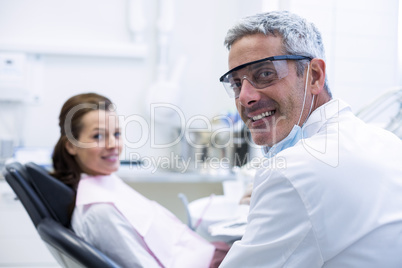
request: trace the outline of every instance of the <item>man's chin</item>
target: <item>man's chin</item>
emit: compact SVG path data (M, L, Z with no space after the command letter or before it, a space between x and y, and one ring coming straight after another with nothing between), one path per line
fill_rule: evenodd
M271 147L280 141L281 140L274 139L274 138L267 135L259 135L251 132L252 139L255 144L260 146L264 146Z
M272 141L271 141L265 136L266 137L262 137L259 135L253 135L252 133L252 139L255 144L261 146L267 146L271 147L270 144L273 144Z

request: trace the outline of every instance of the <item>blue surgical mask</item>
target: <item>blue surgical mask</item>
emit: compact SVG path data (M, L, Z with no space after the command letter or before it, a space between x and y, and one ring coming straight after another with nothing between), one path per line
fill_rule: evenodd
M267 146L263 147L263 155L268 158L270 158L274 156L278 153L288 148L294 146L301 138L302 140L302 129L299 125L294 125L294 126L289 134L282 140L271 147Z
M289 134L282 140L271 147L265 146L262 148L262 152L265 157L270 158L274 156L278 153L288 148L293 146L300 140L301 140L303 136L302 131L302 127L299 126L300 121L302 116L302 113L304 109L306 98L307 87L309 71L309 65L308 64L308 68L306 80L303 104L301 113L297 124L295 124ZM307 118L308 118L311 112L313 105L315 96L313 94L313 96L309 112Z

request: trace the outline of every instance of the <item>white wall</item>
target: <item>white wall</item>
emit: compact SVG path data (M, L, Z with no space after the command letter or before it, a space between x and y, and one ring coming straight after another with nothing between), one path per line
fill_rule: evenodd
M154 33L153 24L155 13L154 3L145 1L144 10L150 23L146 26L145 37L148 44L148 54L138 58L99 57L66 55L40 55L43 65L43 94L39 103L25 105L25 116L21 116L15 119L23 125L22 144L26 146L52 147L58 139L58 114L63 103L67 98L75 94L85 92L96 92L108 96L117 103L119 112L126 114L144 113L141 99L150 82L153 62L153 38ZM49 0L27 1L22 0L16 1L0 0L0 43L33 44L37 43L52 44L51 48L55 48L65 45L70 45L92 43L102 45L111 43L125 45L130 44L130 34L126 26L126 1L119 0L109 1L53 1ZM15 105L15 109L21 109L21 105Z
M398 71L398 33L402 34L398 30L398 8L399 0L329 0L325 1L313 0L299 1L291 0L290 5L290 10L299 14L314 22L322 32L327 56L328 77L330 86L334 96L346 100L353 108L355 112L372 100L391 88L397 86L401 75Z
M204 115L210 118L234 109L233 101L227 97L223 88L218 81L219 76L227 70L227 52L223 45L223 40L227 30L238 18L259 12L263 9L289 9L315 22L323 34L326 47L330 87L335 97L341 97L358 109L385 90L398 84L397 61L397 20L398 0L353 0L331 0L325 1L313 0L299 1L291 0L249 1L243 0L195 1L175 0L174 25L168 49L168 78L179 59L186 59L176 96L168 94L161 95L158 101L167 101L180 107L187 118L196 115ZM5 124L5 115L13 115L16 124L7 128L7 132L20 137L21 143L26 146L52 147L58 139L58 114L62 104L68 97L81 92L94 91L108 96L117 104L118 112L125 116L136 114L149 121L150 112L148 94L158 72L157 24L159 0L142 1L145 23L144 39L148 49L144 57L104 57L53 55L40 55L44 68L42 98L39 103L22 105L0 103L0 127ZM113 43L126 46L131 45L130 33L127 28L127 0L75 0L65 1L43 0L0 0L0 49L2 43L29 43L42 41L49 44L90 43L102 45ZM139 124L133 123L127 127L129 141L137 141L141 135ZM135 150L143 154L166 154L166 150L151 149L149 143ZM169 134L168 126L160 126L158 133L160 139ZM3 131L0 135L0 139L7 134ZM20 111L19 115L14 114L16 110Z

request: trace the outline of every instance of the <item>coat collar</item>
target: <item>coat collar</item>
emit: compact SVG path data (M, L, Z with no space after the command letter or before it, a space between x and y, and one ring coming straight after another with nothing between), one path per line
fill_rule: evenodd
M351 109L349 105L343 101L339 99L333 99L326 103L325 103L313 111L307 120L301 128L301 139L311 138L314 134L318 133L323 126L328 123L332 123L337 122L338 118L340 112L348 110L351 111ZM263 155L267 156L271 147L265 146L262 149ZM275 154L280 152L278 150ZM278 142L281 143L282 141Z

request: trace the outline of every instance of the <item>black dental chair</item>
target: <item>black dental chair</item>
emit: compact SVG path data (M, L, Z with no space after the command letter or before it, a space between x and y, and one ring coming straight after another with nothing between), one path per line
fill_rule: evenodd
M119 268L117 264L97 249L78 237L70 228L70 217L69 212L71 204L74 202L74 191L63 183L49 175L43 168L33 163L28 163L25 165L15 162L7 165L3 171L3 175L21 202L28 213L41 238L44 242L54 257L62 267L96 267Z

